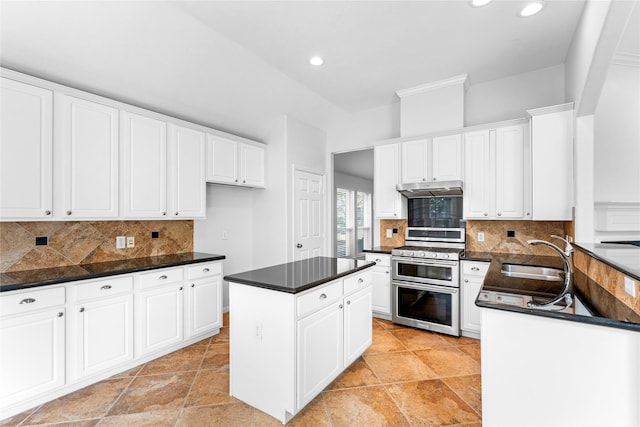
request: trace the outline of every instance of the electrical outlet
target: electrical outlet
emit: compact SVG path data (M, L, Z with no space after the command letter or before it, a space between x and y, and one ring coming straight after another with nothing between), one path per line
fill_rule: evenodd
M635 281L625 276L624 279L624 284L625 290L631 297L635 298L636 294L635 289Z
M263 323L260 321L256 321L254 327L255 333L255 337L256 339L261 341L262 340L263 328Z
M39 236L35 238L35 245L38 246L43 246L41 245L47 246L48 244L48 237L46 236Z
M116 248L119 249L124 249L126 246L126 240L125 236L117 236L116 239Z
M386 238L392 238L392 229L386 229Z
M477 237L477 241L480 242L484 242L485 240L485 236L484 232L478 232Z
M131 248L135 247L135 238L132 236L128 236L126 240L126 246L127 248Z

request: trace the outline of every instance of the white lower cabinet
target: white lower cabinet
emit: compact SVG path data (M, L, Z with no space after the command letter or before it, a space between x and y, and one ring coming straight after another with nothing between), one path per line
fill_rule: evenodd
M372 344L372 323L371 319L372 305L372 294L370 286L365 288L346 297L344 307L344 367L348 367L352 363Z
M186 288L185 307L185 339L211 331L222 326L222 276L222 266L219 262L218 264L201 264L188 269L188 275L189 281Z
M490 264L489 262L467 261L462 261L460 264L462 281L461 290L461 329L462 335L476 338L480 338L481 324L481 315L480 308L475 305L475 302L482 286Z
M5 412L4 408L29 398L43 395L64 385L65 381L65 291L62 287L52 289L12 292L1 299L0 336L0 419L13 414Z
M387 254L367 253L365 256L367 262L375 262L376 266L372 270L372 309L374 317L381 317L390 320L391 312L391 267L390 260L391 256Z

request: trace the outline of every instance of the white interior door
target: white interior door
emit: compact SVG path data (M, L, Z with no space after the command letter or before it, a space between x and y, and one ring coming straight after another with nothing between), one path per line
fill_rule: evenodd
M324 175L313 173L306 171L294 169L294 228L293 232L294 260L300 260L323 255L325 253L324 248L324 222L323 218L324 206Z

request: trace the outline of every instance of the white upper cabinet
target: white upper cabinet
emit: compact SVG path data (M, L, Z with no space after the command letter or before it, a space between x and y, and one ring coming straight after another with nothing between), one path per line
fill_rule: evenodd
M265 149L261 147L240 142L208 134L207 139L207 182L253 187L264 187L264 161Z
M62 147L62 168L64 175L63 205L67 219L82 218L118 218L118 109L109 106L67 95L62 95L61 139Z
M167 126L165 122L126 111L121 111L122 136L121 145L121 165L123 217L128 218L161 218L167 216L167 149L166 138Z
M382 218L400 218L402 206L401 194L396 189L396 185L399 183L400 175L399 171L400 143L378 146L374 147L374 211L375 217Z
M461 134L456 134L431 138L402 142L402 183L406 184L410 183L455 180L462 180L462 138Z
M573 194L573 103L527 111L531 117L532 183L532 220L572 220Z
M496 153L495 158L495 204L496 216L500 218L524 218L524 204L526 189L524 182L525 160L524 133L523 126L512 126L510 127L496 129L495 136Z
M206 214L206 185L205 162L205 136L203 132L176 125L169 124L169 159L172 194L172 208L171 215L176 218L204 218Z
M488 218L491 211L492 204L491 177L491 167L490 132L486 130L465 133L465 172L463 209L465 218Z
M53 208L52 191L53 105L53 95L52 91L5 78L1 78L0 113L1 113L0 160L0 219L17 218L37 218L46 219L51 218Z

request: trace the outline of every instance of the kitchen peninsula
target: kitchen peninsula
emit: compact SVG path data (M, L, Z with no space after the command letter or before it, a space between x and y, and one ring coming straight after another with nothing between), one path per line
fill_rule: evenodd
M230 330L230 394L239 399L286 423L368 348L372 341L371 316L371 269L376 263L357 260L326 257L316 257L232 275L224 277L229 283Z

